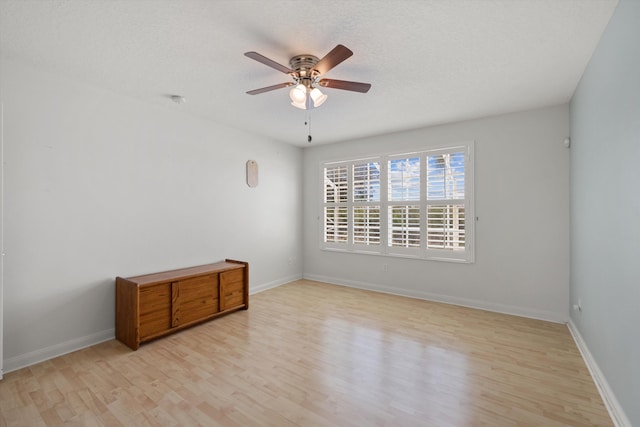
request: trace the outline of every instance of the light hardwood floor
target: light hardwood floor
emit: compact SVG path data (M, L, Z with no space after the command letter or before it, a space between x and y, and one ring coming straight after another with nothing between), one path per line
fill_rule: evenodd
M11 373L0 384L0 426L217 426L611 426L611 420L566 326L558 324L302 280L252 296L249 310L238 312L144 345L136 352L114 340Z

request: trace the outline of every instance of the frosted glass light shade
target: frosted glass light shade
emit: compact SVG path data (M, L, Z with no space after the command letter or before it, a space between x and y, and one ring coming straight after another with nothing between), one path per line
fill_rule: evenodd
M306 99L307 93L307 89L304 85L300 84L297 85L291 89L289 94L291 99L293 103L304 103Z
M314 88L310 93L310 97L312 98L314 107L318 107L323 104L326 100L327 99L327 95L322 93L318 88Z

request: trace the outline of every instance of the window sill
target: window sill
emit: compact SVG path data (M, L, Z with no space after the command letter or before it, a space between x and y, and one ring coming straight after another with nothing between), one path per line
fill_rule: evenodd
M365 255L385 257L410 259L423 260L428 261L449 262L463 264L472 264L476 262L473 256L471 259L446 257L441 255L428 255L423 252L419 254L401 253L382 253L377 251L355 250L332 247L321 247L321 251L344 253L361 255Z

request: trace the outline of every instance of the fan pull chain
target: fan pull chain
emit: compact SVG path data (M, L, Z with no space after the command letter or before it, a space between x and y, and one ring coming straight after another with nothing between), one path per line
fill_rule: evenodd
M307 114L307 118L304 124L308 126L308 135L307 139L308 143L310 143L312 142L311 129L311 117L310 113Z

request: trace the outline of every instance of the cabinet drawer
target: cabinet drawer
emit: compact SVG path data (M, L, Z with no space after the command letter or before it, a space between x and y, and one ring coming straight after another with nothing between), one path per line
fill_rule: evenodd
M236 270L231 270L220 273L220 278L221 282L225 283L238 282L243 282L244 278L244 270L242 269L234 269Z
M220 274L220 296L221 300L220 305L220 310L227 310L242 305L244 302L244 277L243 270L230 270L232 271L227 271Z
M218 297L219 291L218 274L210 274L212 275L203 276L179 281L172 284L173 288L173 300L172 323L173 327L199 320L211 316L219 311L219 301Z
M140 339L162 332L170 328L171 324L171 284L168 283L147 287L140 289L139 304L139 311L140 315L139 324L139 335Z
M224 294L222 297L224 302L223 305L223 310L229 309L244 304L244 294L241 283L239 286L229 286L225 287Z

